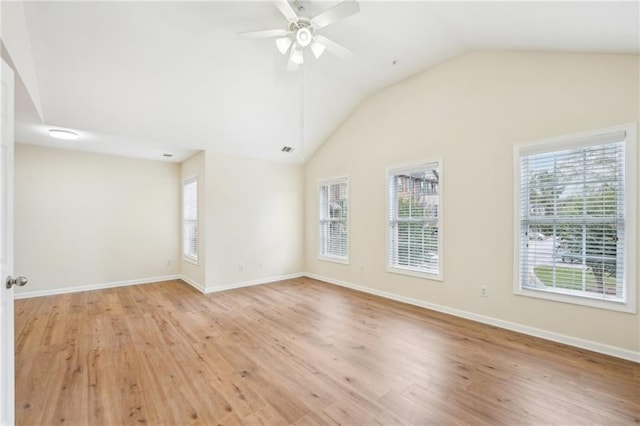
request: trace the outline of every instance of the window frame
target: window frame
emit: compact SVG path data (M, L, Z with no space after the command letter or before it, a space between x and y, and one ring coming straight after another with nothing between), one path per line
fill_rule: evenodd
M637 313L636 253L637 189L637 125L633 123L540 140L515 144L513 152L513 191L514 201L513 242L514 246L513 273L513 293L517 295L547 300L629 313ZM521 282L522 273L520 267L523 254L521 250L521 223L522 219L521 192L521 159L525 156L559 151L601 144L604 136L620 132L625 132L624 183L624 230L623 277L622 281L624 296L624 301L593 298L585 295L565 293L536 288L524 287Z
M317 260L349 265L350 263L350 233L351 226L350 219L351 215L350 196L349 187L350 189L349 176L347 175L328 178L318 180L317 188L318 214L318 223ZM321 216L322 203L321 202L322 190L323 186L326 186L345 183L346 187L347 214L346 223L347 231L346 252L346 256L344 257L322 254L322 243L323 239L322 232L322 223L324 219Z
M196 225L196 233L199 234L200 226L200 221L199 206L200 202L199 185L199 180L197 175L185 178L182 180L181 195L181 220L182 230L181 234L182 246L182 260L191 263L195 265L199 265L199 251L200 239L198 234L196 237L196 242L195 246L196 250L195 256L188 254L185 245L185 226L187 220L185 216L185 189L188 184L196 183L196 217L195 221Z
M443 161L441 156L425 160L386 167L386 193L387 193L385 210L386 234L386 272L442 282L444 281L443 252L443 210ZM436 274L409 267L400 267L396 265L392 265L392 251L391 224L393 220L391 216L392 207L391 202L395 199L395 195L391 193L391 179L400 173L407 173L434 169L433 164L437 164L435 168L438 172L438 235L437 241L438 247L438 271Z

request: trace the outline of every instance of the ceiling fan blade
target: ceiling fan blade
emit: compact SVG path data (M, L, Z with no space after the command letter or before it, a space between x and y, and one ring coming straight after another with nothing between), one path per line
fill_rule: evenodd
M315 36L313 41L324 46L328 52L332 54L341 58L348 58L353 56L353 52L352 52L346 48L339 44L321 35Z
M242 38L250 38L248 39L257 38L261 38L280 37L287 36L289 32L283 29L275 29L271 30L266 30L246 32L238 33L237 35Z
M278 49L283 55L287 53L288 50L291 46L294 40L290 37L282 37L284 38L280 38L276 39L276 45Z
M275 0L274 3L285 17L288 21L292 21L297 22L299 18L294 10L287 0Z
M317 59L322 55L326 48L326 46L314 40L315 41L311 41L310 48L316 59Z
M311 19L312 26L317 29L325 27L337 21L357 13L361 10L357 1L347 0L323 12Z

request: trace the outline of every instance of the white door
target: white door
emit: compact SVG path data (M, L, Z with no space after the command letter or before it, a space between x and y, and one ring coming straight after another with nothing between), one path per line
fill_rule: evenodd
M15 410L14 405L15 396L14 391L14 295L13 287L7 289L6 281L13 273L13 136L14 114L14 77L12 69L2 60L0 72L0 139L1 144L0 157L0 188L1 192L0 201L0 425L10 425L14 423Z

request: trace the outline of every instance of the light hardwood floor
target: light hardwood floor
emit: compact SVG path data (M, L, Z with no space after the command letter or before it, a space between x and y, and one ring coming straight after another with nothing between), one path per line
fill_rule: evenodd
M268 425L381 424L631 424L640 422L640 364L620 360L329 285L312 279L303 278L204 296L180 281L20 300L16 300L16 424L150 424L264 424Z

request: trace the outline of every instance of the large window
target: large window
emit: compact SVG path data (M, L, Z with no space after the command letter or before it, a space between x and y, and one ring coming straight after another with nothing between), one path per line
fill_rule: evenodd
M388 171L388 271L437 279L442 279L441 250L442 246L441 217L441 162L440 160L407 167L393 168Z
M183 183L183 256L186 260L197 263L198 259L198 182L196 177L185 180Z
M516 293L626 311L635 311L635 266L634 262L635 232L635 130L631 127L595 132L516 147L517 215L518 257L516 261L517 279Z
M334 261L342 263L347 263L349 259L348 230L348 179L344 177L334 179L319 181L319 255L320 259Z

